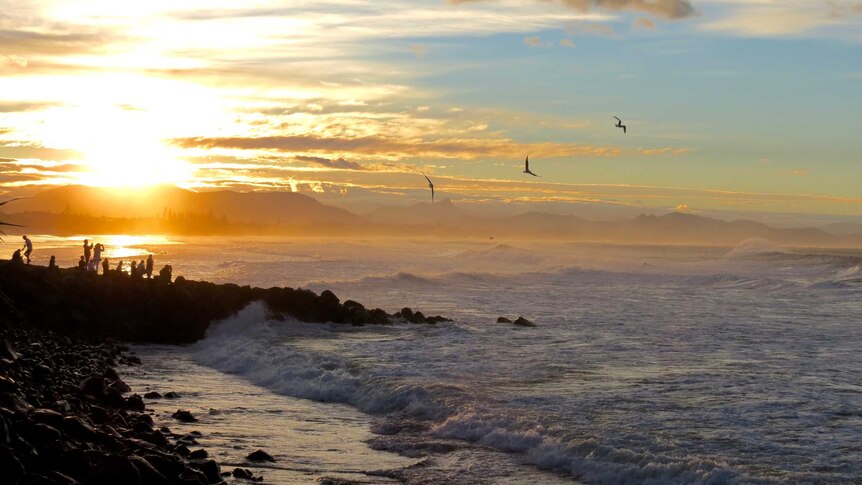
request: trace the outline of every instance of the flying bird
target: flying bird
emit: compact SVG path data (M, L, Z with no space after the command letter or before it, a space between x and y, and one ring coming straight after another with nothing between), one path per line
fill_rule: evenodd
M616 123L615 127L622 128L625 135L627 132L627 130L626 125L623 125L621 120L618 117L614 116L613 117L617 120L617 125Z
M527 156L525 160L525 170L522 172L524 173L532 175L536 177L540 177L539 176L531 171L529 167L529 157Z
M426 179L428 181L428 185L431 191L432 199L432 204L434 201L434 197L435 193L434 190L434 186L430 179L426 176L428 175L423 174L423 175Z

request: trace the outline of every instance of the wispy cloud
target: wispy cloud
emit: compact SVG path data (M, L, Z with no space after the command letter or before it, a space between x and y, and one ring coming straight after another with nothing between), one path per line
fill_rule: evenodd
M473 159L479 157L491 156L508 158L529 152L537 156L558 157L598 156L603 157L619 156L622 152L621 148L559 143L541 143L523 144L507 139L448 139L434 140L389 138L381 136L366 136L351 138L339 138L310 135L297 135L295 136L185 138L172 140L175 145L185 148L215 148L249 150L271 150L285 152L303 152L350 153L399 157L452 157Z
M697 12L688 0L559 0L559 3L580 12L590 12L594 10L621 11L635 11L642 12L668 19L681 19L693 16ZM453 4L459 4L479 2L485 0L447 0ZM540 0L546 2L549 0Z
M840 34L842 28L853 28L858 33L858 19L862 11L857 4L835 1L787 0L779 2L768 0L732 0L722 1L712 0L708 2L716 5L711 18L702 23L702 28L709 31L756 37L779 37L816 34L827 36Z
M687 147L663 147L659 148L639 148L635 151L640 155L647 156L655 156L668 155L677 156L686 154L691 153L694 149Z
M315 164L324 167L339 169L358 170L363 170L366 168L361 164L347 160L343 158L331 159L319 157L305 156L296 156L296 160Z

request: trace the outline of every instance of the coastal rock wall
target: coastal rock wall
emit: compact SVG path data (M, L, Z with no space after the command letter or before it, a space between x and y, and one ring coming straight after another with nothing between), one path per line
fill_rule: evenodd
M356 301L341 302L337 296L327 290L318 295L308 290L276 287L265 289L255 287L187 280L180 276L173 283L157 277L152 279L131 278L127 274L111 271L106 276L74 268L64 269L30 266L10 261L0 261L0 310L7 318L23 320L40 327L88 337L109 337L128 342L171 343L190 343L203 338L210 323L231 316L253 301L264 301L274 316L288 315L305 322L331 322L356 325L391 323L394 318L416 323L434 323L447 320L442 317L426 317L420 312L413 312L407 307L393 316L380 309L367 309Z

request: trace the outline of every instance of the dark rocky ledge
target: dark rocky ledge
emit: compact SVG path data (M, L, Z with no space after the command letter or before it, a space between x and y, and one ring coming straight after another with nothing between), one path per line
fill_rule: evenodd
M343 302L328 289L318 295L309 290L282 287L262 288L187 280L180 276L171 282L163 278L143 279L112 271L105 275L91 273L76 268L62 269L26 265L9 261L0 261L0 291L5 294L0 302L0 311L9 318L28 321L43 328L58 330L71 335L107 337L128 342L171 343L180 344L194 342L204 337L207 328L213 322L231 316L253 301L264 301L275 318L288 315L305 322L331 322L356 325L387 324L399 319L413 323L432 324L449 319L438 316L428 317L407 307L392 315L378 308L368 310L360 303L350 300Z

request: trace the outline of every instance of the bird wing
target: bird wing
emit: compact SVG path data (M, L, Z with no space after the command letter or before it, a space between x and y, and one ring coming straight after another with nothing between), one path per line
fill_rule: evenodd
M19 200L22 198L15 198L2 202L0 202L0 206L2 206L10 202L17 201L15 200Z
M627 132L627 128L624 124L622 127L624 131L624 134L628 133Z
M525 160L525 169L528 173L529 171L529 157L527 156Z
M621 119L615 116L613 116L614 118L621 122Z
M423 174L423 175L426 179L428 181L429 185L433 186L432 182L431 181L427 176L428 175Z

